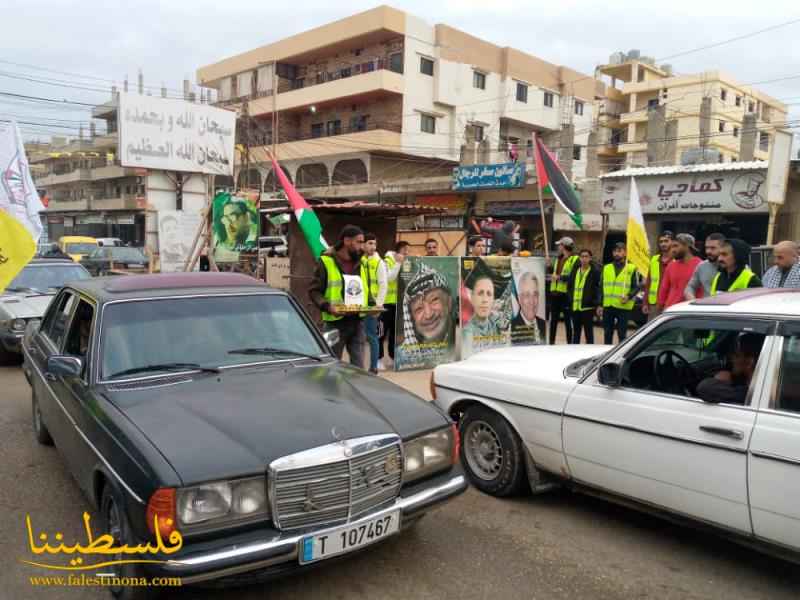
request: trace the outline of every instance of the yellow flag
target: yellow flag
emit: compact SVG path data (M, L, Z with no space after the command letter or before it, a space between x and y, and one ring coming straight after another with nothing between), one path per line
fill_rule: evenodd
M36 249L36 244L28 230L15 218L5 211L0 209L0 293L5 289L21 270L34 256Z
M632 176L630 184L630 188L629 211L627 225L627 260L634 265L642 276L646 277L649 271L650 257L650 251L649 244L644 224L642 211L637 186L634 178Z

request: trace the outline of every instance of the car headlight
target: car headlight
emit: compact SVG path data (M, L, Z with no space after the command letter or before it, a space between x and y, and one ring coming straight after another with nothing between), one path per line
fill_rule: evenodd
M267 498L266 483L264 476L237 480L213 482L178 490L176 500L177 515L180 523L186 525L206 524L267 516L269 511Z
M9 324L11 330L20 332L24 331L26 327L26 320L21 318L17 318L10 321Z
M404 481L408 482L422 478L453 466L455 453L454 449L456 441L453 427L448 427L409 441L404 444Z

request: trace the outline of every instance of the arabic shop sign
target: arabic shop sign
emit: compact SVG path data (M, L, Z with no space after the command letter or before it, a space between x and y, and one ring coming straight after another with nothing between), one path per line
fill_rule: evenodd
M767 213L766 190L766 169L749 171L692 173L660 176L643 176L636 179L643 213L652 215L665 214L698 213ZM630 178L604 178L602 185L602 213L628 213Z
M194 173L233 175L236 113L202 104L197 104L181 100L160 98L129 93L119 93L119 127L120 133L119 152L122 165L128 167L158 169Z
M525 184L525 163L512 163L473 165L455 167L453 171L453 190L503 189L522 188Z

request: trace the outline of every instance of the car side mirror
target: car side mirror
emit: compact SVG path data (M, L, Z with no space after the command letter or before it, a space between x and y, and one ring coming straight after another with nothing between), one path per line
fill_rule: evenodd
M611 362L606 362L598 368L598 380L601 384L613 387L619 387L622 382L622 365Z
M323 333L323 337L328 345L332 348L338 344L341 339L339 330L333 330L327 331Z
M78 377L82 374L83 364L81 359L73 356L58 355L49 357L46 364L46 369L47 373L55 376L74 377Z

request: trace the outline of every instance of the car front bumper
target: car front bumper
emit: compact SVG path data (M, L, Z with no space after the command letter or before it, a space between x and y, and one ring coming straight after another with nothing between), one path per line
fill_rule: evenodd
M21 345L23 337L23 332L4 332L0 334L0 345L5 351L18 354L22 352Z
M159 565L151 565L148 569L151 575L162 577L180 577L183 585L213 580L235 584L261 580L314 567L348 555L346 553L325 561L303 565L299 564L299 545L304 537L321 534L337 527L325 527L301 531L281 532L271 529L245 533L212 542L201 542L185 545L178 555L172 555ZM411 525L427 511L464 492L469 487L460 466L448 472L402 491L393 504L354 521L349 525L356 525L397 510L401 510L401 529Z

